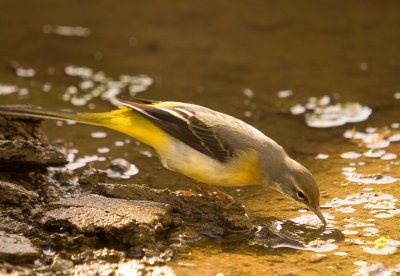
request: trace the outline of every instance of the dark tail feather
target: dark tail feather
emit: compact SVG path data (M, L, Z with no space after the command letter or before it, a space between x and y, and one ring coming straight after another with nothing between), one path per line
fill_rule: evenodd
M18 116L31 117L47 119L65 120L69 120L80 121L82 120L81 116L77 113L70 111L59 111L45 110L40 108L36 106L22 105L0 105L0 114L13 115Z

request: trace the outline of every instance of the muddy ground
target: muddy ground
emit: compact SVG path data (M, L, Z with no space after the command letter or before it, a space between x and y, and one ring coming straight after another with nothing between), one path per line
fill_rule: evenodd
M158 274L174 274L167 264L178 250L185 250L187 243L193 244L203 236L220 237L227 231L238 231L244 233L252 233L253 224L240 203L223 201L212 195L200 194L187 195L166 189L151 189L151 183L125 185L117 183L109 183L106 172L95 169L71 171L64 167L67 162L67 149L64 141L49 142L40 127L41 120L5 116L1 116L0 121L0 226L0 274L18 272L24 274L85 274L99 272L106 274L122 270L133 271L154 272Z

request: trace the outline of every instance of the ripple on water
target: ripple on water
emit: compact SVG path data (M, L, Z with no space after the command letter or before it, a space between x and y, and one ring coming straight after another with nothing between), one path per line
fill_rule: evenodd
M90 134L92 138L99 139L105 138L107 137L107 133L106 132L96 131L98 132L93 132Z
M326 240L315 239L317 240L312 241L309 243L303 246L295 246L297 245L283 243L283 244L274 245L273 248L290 248L298 250L309 251L320 253L332 251L336 250L338 248L337 244L332 243L336 241L332 239Z
M390 218L392 217L400 214L400 209L395 209L393 210L386 210L383 212L381 211L374 216L376 218L382 218L387 219L385 218ZM372 212L375 213L377 212Z
M15 93L17 93L19 89L17 86L12 85L2 84L0 82L0 96L9 95Z
M108 76L103 72L96 72L92 69L87 67L71 65L67 65L64 70L67 75L78 78L80 81L77 85L68 87L62 96L63 101L68 101L75 106L83 106L91 103L92 99L99 98L102 100L107 101L116 106L120 106L121 104L117 97L122 93L127 91L129 95L134 97L138 93L145 91L153 84L153 79L145 75L138 75L134 76L126 75L121 75L117 80Z
M339 103L330 105L320 106L315 108L312 113L306 115L306 122L308 126L318 128L326 128L339 126L344 125L348 123L355 123L364 121L368 119L372 112L372 109L366 106L362 106L362 105L358 103L349 102L347 103Z
M293 95L293 92L290 90L281 90L283 91L278 91L277 94L278 97L281 98L287 98Z
M381 159L387 161L393 160L397 159L397 154L393 153L385 153L382 157L381 155Z
M360 267L351 275L360 276L371 275L379 276L383 276L396 275L400 274L400 264L396 265L396 267L394 268L390 268L385 265L381 263L373 263L370 265L365 261L355 261L354 264Z
M307 109L303 106L299 104L295 105L289 108L291 109L289 110L291 114L296 115L303 114L306 110Z
M397 249L400 245L400 241L391 239L388 239L383 237L375 241L375 245L374 247L364 246L362 247L363 251L369 253L369 254L382 255L387 255L394 254L397 250Z
M388 147L392 143L400 141L400 133L393 133L393 131L386 129L378 130L374 128L369 128L364 132L352 130L346 130L343 135L346 139L360 140L365 147L372 149L380 149Z
M328 154L320 153L314 158L321 160L325 160L329 158L329 155Z
M385 155L386 151L382 149L372 149L368 151L363 153L363 157L364 156L368 158L380 158Z
M128 161L122 158L117 158L113 160L112 159L110 166L107 170L107 176L111 178L118 179L128 179L132 176L136 175L139 171L137 167L133 164L132 164Z
M362 155L360 153L351 151L350 152L346 152L341 154L341 156L340 154L341 158L346 159L356 159L361 157Z
M359 231L346 229L341 232L345 235L355 235L359 233L357 232Z
M72 162L66 165L65 167L70 170L75 170L83 167L87 164L91 162L98 161L104 161L107 159L104 157L100 157L96 155L86 155L85 157L79 158L74 162Z
M358 193L352 194L343 199L335 198L330 201L325 203L322 207L327 208L340 208L344 206L350 206L354 205L365 204L363 208L372 209L378 208L380 209L382 208L377 206L387 206L387 202L395 203L397 200L395 197L389 194L381 193L383 194L371 193L367 193L362 192ZM390 205L391 209L394 205Z
M51 25L47 24L42 27L42 29L43 33L48 34L53 34L61 36L70 37L86 37L90 36L91 32L92 31L88 28L80 26L71 26L55 25Z
M367 175L354 173L349 175L348 175L346 179L351 182L355 183L364 184L388 184L395 183L398 179L391 176L383 175L379 174L373 175Z
M314 214L303 214L300 216L289 220L298 224L308 225L319 226L321 225L321 222L319 218ZM323 212L323 214L328 224L335 224L335 220L334 222L335 217L332 215L326 212Z

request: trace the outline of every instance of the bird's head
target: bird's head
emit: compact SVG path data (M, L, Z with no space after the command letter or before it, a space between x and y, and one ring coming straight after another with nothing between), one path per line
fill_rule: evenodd
M304 205L314 212L325 226L327 223L320 209L320 205L319 201L320 193L319 188L311 173L303 166L291 158L287 157L279 170L279 173L271 180L273 184L272 188L295 201Z

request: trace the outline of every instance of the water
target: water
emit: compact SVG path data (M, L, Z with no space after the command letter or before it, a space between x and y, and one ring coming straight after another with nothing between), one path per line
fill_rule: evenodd
M264 1L229 2L163 1L142 2L118 1L102 1L95 4L78 1L59 2L47 1L19 3L11 0L3 0L0 24L0 88L0 104L29 103L54 108L103 111L113 108L113 98L117 93L134 94L146 98L192 102L231 114L252 124L284 146L290 155L310 169L321 187L322 205L329 205L323 211L328 217L330 233L327 238L310 245L334 248L325 252L287 248L266 248L263 240L251 241L233 233L223 238L204 241L179 253L170 265L177 274L229 275L296 274L349 274L368 264L380 262L392 268L399 263L397 243L400 239L397 226L400 217L397 200L400 196L399 142L386 143L383 130L395 135L400 121L399 81L400 65L400 29L399 4L395 2L375 2L355 1L347 3L335 1ZM124 158L140 170L129 181L174 189L191 189L186 179L163 169L151 149L110 130L103 139L92 138L94 133L104 133L103 128L46 122L45 127L51 138L63 138L78 150L75 159L97 156L92 166L107 169L103 158ZM296 233L302 241L312 228L301 228L302 223L313 223L313 219L298 206L277 194L254 187L244 187L239 190L229 189L224 190L244 203L250 216L256 217L261 231L267 221L275 221L284 233ZM308 102L310 98L326 99L326 95L335 103L353 102L372 108L372 115L364 122L326 129L316 129L306 126L304 114L292 115L289 108ZM378 145L386 145L383 150L398 155L371 157L370 148L359 139L343 138L344 132L353 128L367 134L368 127L377 128L376 133L383 137ZM342 153L357 152L356 159L342 159ZM397 255L380 255L373 252L390 252L397 249ZM373 202L369 200L383 195L389 197ZM294 219L300 224L291 224L287 219ZM301 113L298 106L293 113Z

